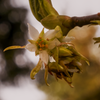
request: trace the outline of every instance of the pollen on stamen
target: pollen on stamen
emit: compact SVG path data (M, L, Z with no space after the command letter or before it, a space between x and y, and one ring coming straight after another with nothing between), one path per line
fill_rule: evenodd
M49 41L48 37L47 40L48 41Z
M40 36L39 39L42 39Z
M43 47L45 47L44 43L42 46Z
M39 44L37 41L36 44Z
M38 49L41 50L42 50L42 48Z
M48 48L48 45L46 43L45 47Z

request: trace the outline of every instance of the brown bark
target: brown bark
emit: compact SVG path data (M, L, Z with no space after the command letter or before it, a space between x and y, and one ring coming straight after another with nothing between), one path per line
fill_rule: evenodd
M96 14L87 16L79 17L73 17L71 18L72 24L72 26L70 27L74 28L76 26L82 27L82 26L90 24L94 24L90 22L94 20L100 20L100 13L98 13Z

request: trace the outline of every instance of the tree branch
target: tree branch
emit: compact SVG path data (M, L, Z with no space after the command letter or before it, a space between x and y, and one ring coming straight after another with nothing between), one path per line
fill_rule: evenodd
M76 25L77 26L81 27L85 25L92 24L91 21L96 20L100 20L100 13L99 13L92 15L88 16L78 17L71 17L72 23L72 27L73 29Z

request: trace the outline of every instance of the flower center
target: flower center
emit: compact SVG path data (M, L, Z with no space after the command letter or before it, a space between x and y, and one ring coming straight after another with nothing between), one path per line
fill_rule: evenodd
M48 44L47 44L46 40L45 40L40 37L39 38L36 43L39 50L44 50L48 48Z

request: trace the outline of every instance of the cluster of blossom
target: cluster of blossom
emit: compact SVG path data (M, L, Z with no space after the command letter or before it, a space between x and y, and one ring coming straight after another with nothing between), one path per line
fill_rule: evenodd
M12 46L8 47L3 51L11 50L9 49L14 49L25 48L32 52L35 52L35 55L39 55L39 61L35 68L33 68L30 74L31 79L34 79L34 77L44 65L45 69L45 74L44 76L46 84L49 85L47 82L48 74L49 73L54 76L55 76L56 79L64 79L72 88L72 78L74 73L80 73L82 70L81 65L82 67L81 60L84 60L89 64L87 59L83 56L77 52L74 46L71 42L74 38L74 37L63 36L63 34L60 27L58 25L54 30L50 30L45 33L44 32L44 27L40 34L39 33L34 27L29 24L28 25L29 34L32 38L32 40L28 40L30 43L25 46Z

